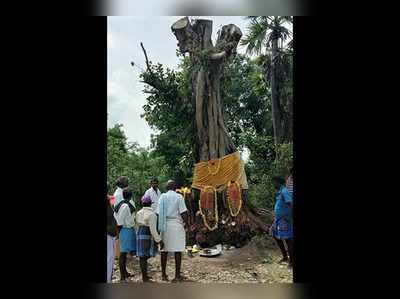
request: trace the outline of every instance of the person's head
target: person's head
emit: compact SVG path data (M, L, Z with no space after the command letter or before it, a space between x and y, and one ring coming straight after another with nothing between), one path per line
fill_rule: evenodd
M125 176L122 176L118 177L118 178L116 182L116 186L120 188L126 188L128 185L128 178Z
M148 196L146 195L142 197L141 202L143 207L150 207L152 203L151 198Z
M158 185L159 183L158 178L154 177L153 177L150 182L151 187L154 189L158 189Z
M275 189L279 189L283 184L284 186L285 180L280 176L275 176L272 178L272 182Z
M175 191L176 189L176 182L174 180L170 179L171 180L168 180L166 188L167 190L171 190Z
M132 190L128 187L125 187L123 190L123 199L127 201L128 201L132 198L133 194Z

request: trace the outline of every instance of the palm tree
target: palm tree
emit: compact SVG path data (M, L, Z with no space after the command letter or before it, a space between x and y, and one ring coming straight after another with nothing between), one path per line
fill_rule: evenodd
M279 66L279 62L285 46L285 42L292 36L292 32L284 25L292 24L293 18L289 16L251 16L246 18L250 20L248 28L248 34L242 39L241 44L247 46L247 53L251 55L261 55L265 49L267 56L270 56L270 62L268 65L268 71L265 73L266 81L270 83L272 104L272 121L274 130L275 144L282 142L284 138L288 134L285 134L285 119L280 98L278 76ZM290 40L287 46L292 47L292 43Z

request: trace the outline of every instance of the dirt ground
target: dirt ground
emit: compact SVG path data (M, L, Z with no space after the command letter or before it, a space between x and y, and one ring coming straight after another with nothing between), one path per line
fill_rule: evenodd
M287 263L277 264L281 257L280 252L275 248L266 248L260 249L259 244L251 243L241 248L233 248L223 251L222 255L210 258L206 257L202 257L197 254L190 258L185 252L182 261L182 271L188 282L209 283L291 283L293 279L292 269L288 268ZM161 281L161 274L160 257L159 255L154 258L149 259L149 274L155 283L168 283ZM129 282L141 282L141 275L138 258L134 257L128 257L127 267L129 272L135 275L129 279ZM168 256L167 272L171 281L174 277L175 265L173 255ZM118 283L120 278L117 259L114 266L113 283Z

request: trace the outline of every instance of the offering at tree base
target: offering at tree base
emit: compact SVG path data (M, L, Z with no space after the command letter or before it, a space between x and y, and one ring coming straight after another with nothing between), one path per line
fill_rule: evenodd
M205 257L214 257L218 256L222 254L222 245L220 244L217 245L211 248L204 248L204 249L200 251L199 255Z

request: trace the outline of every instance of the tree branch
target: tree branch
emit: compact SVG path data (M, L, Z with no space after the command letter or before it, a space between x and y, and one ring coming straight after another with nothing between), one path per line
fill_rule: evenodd
M152 73L149 62L146 50L145 49L142 42L140 43L142 50L143 50L146 62L146 65L148 70L152 75Z

